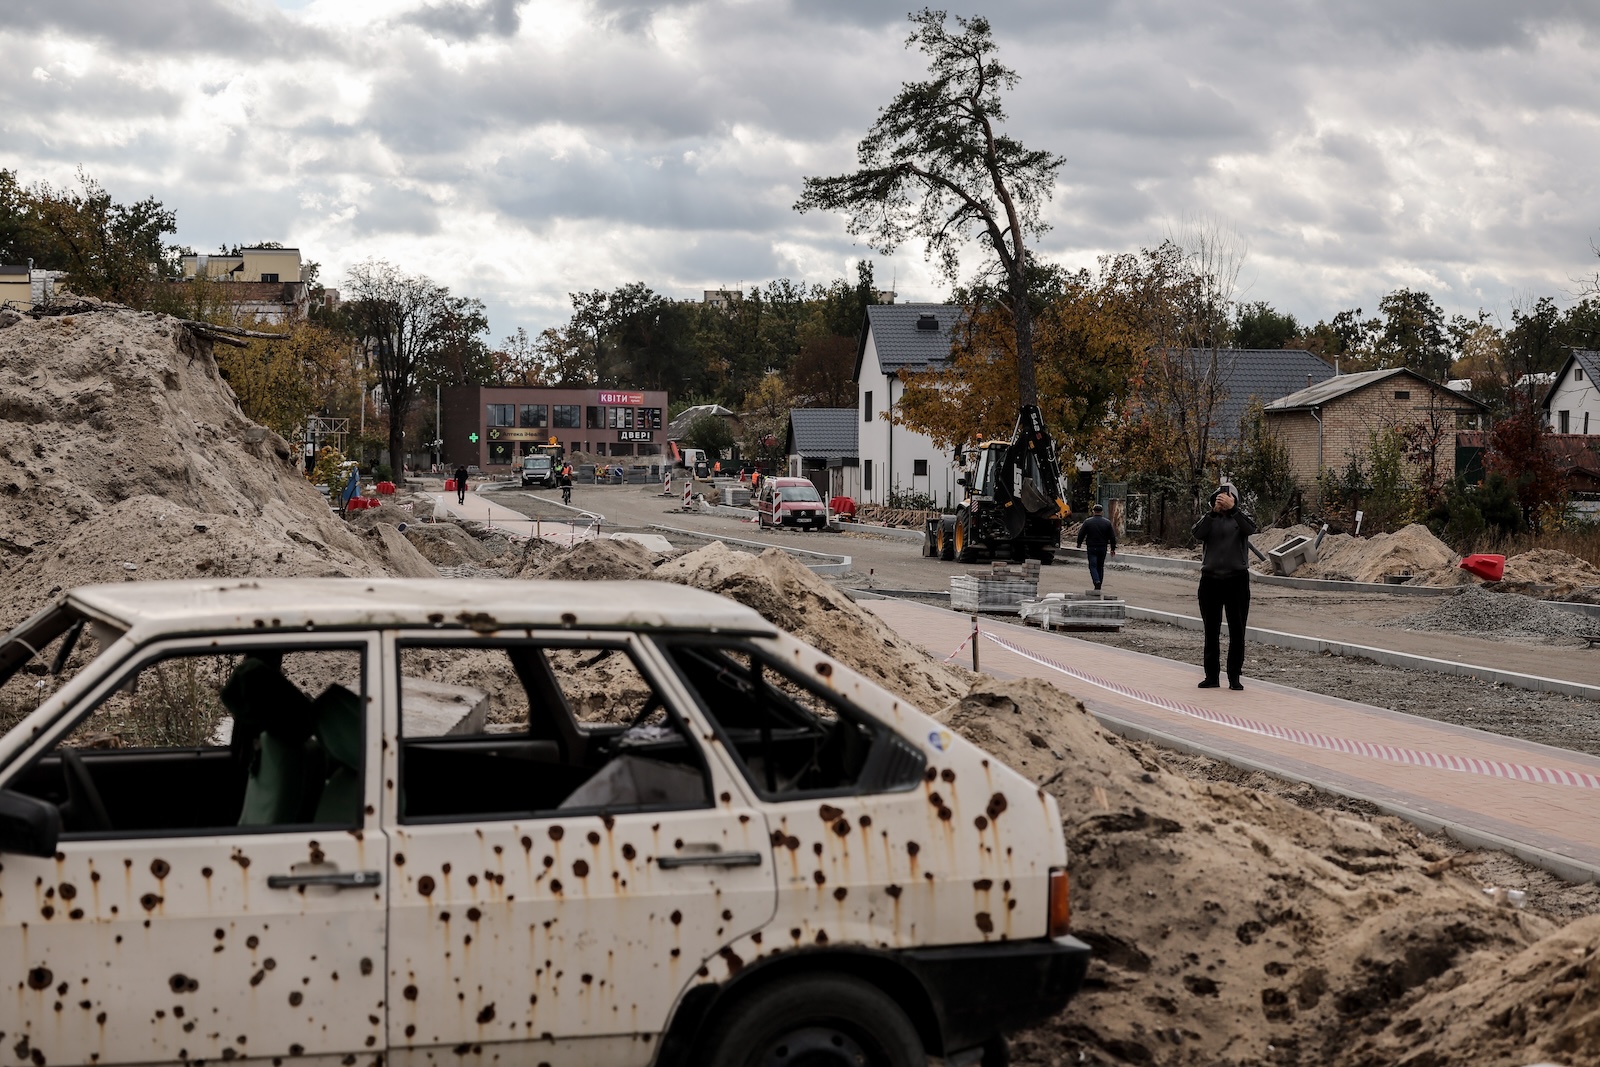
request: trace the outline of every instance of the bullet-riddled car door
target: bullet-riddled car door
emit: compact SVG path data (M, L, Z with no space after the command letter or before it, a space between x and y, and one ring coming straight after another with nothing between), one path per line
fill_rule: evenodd
M719 763L706 757L634 638L616 634L445 638L432 634L397 641L399 742L389 758L394 800L385 817L394 841L390 965L392 1059L424 1063L442 1047L493 1050L498 1042L541 1039L537 1062L647 1064L676 997L702 967L724 975L742 964L718 951L766 923L775 911L775 883L765 823Z
M93 706L90 716L59 738L48 735L41 757L24 754L4 772L4 787L60 805L65 829L56 858L0 856L0 964L16 992L0 1002L6 1049L35 1064L107 1064L302 1056L349 1062L384 1048L385 852L375 819L377 760L367 755L365 662L373 660L378 642L347 635L328 639L270 638L173 641L148 649L59 720L62 729Z

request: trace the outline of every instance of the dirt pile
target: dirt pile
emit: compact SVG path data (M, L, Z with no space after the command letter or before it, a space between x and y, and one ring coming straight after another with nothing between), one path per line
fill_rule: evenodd
M1424 610L1381 625L1407 629L1452 633L1469 633L1494 637L1544 638L1586 634L1593 631L1596 623L1588 617L1547 605L1534 598L1517 593L1468 586L1455 595L1439 597Z
M564 550L540 561L519 576L550 580L628 580L654 577L656 555L635 541L608 538L599 540L579 542L569 550Z
M1501 588L1522 592L1548 599L1561 599L1581 593L1593 593L1600 589L1600 570L1581 558L1562 551L1550 549L1534 549L1507 558Z
M1381 583L1390 574L1410 573L1414 584L1455 584L1460 580L1457 572L1458 556L1422 524L1411 524L1394 533L1360 537L1344 534L1327 534L1321 542L1318 561L1294 571L1294 577ZM1269 528L1252 537L1252 543L1265 554L1296 535L1315 538L1317 530L1304 524L1285 529ZM1255 561L1252 566L1258 573L1272 573L1270 562Z
M300 474L288 442L244 417L231 390L221 378L209 348L170 318L108 307L91 313L14 322L0 329L0 568L14 590L0 625L9 625L47 599L52 589L108 579L229 574L384 574L388 568L379 548L353 536Z
M750 606L768 620L819 649L846 662L867 677L925 710L937 710L960 698L967 690L969 674L961 669L937 663L789 555L773 548L758 556L732 550L720 542L715 542L669 561L654 570L652 577L708 590Z
M1333 1052L1392 1029L1407 1005L1427 995L1430 981L1482 955L1498 960L1522 951L1557 928L1541 917L1492 906L1475 882L1453 871L1430 877L1426 866L1441 857L1411 843L1416 837L1397 821L1308 811L1283 800L1218 782L1195 782L1164 767L1153 749L1111 736L1073 698L1042 682L983 680L941 719L1043 785L1060 799L1072 857L1074 933L1096 948L1087 988L1055 1021L1018 1037L1012 1062L1034 1065L1096 1064L1355 1063ZM1459 1061L1441 1045L1439 1063Z

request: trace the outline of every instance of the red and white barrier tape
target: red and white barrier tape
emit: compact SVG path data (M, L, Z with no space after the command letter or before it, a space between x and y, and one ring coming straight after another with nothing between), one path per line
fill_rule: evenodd
M1006 650L1073 678L1162 709L1226 727L1320 749L1396 763L1515 780L1600 790L1600 775L1425 751L1336 737L1247 719L1148 692L1069 666L1018 645L984 628L981 634ZM971 633L946 661L953 659L972 638Z

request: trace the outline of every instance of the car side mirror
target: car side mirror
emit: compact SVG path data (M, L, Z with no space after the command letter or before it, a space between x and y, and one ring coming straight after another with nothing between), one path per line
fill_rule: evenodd
M10 790L0 790L0 852L48 858L55 855L62 827L60 812L55 804Z

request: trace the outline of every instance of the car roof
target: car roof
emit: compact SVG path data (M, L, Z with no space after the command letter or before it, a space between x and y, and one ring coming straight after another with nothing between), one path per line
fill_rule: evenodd
M261 578L222 580L141 581L80 587L66 597L91 613L133 629L180 632L332 629L437 625L474 628L567 627L606 629L678 629L770 633L776 629L750 608L715 594L667 582L328 578Z

